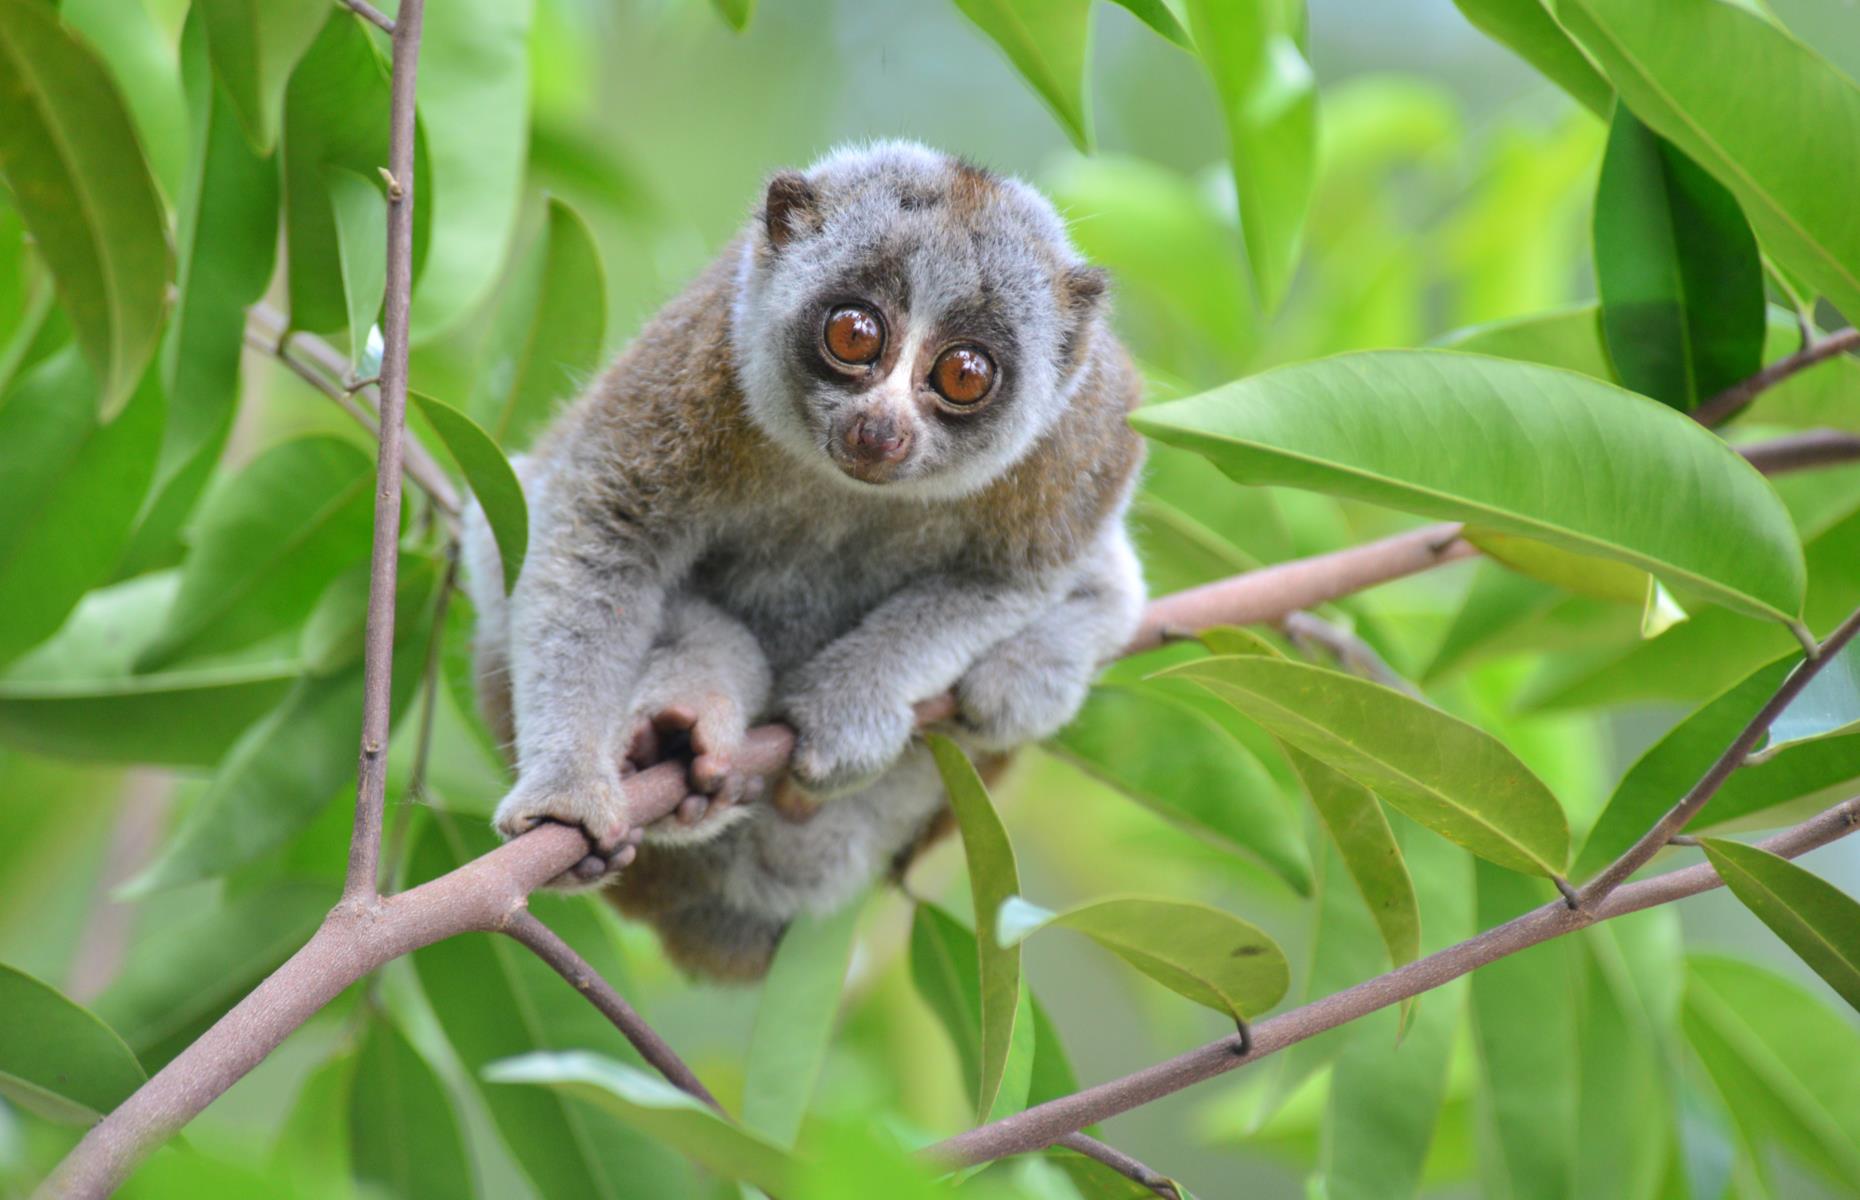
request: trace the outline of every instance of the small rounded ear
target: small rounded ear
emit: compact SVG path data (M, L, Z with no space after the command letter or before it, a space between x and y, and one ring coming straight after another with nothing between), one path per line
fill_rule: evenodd
M775 175L768 185L763 211L763 221L770 244L778 250L795 237L818 227L818 194L810 183L798 172L786 171Z
M1068 269L1064 277L1063 288L1066 303L1075 315L1081 318L1087 315L1100 304L1108 288L1109 276L1102 268L1091 266L1075 266Z

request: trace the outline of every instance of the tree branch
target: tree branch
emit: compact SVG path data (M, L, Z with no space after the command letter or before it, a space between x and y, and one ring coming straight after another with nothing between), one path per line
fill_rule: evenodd
M376 900L385 798L396 580L402 492L401 482L408 376L415 187L416 83L424 0L401 0L393 29L388 150L388 205L382 365L380 375L377 474L370 581L365 632L363 710L356 810L343 896L346 903Z
M1700 423L1709 427L1719 425L1741 412L1763 392L1803 370L1849 350L1860 348L1860 329L1846 328L1829 334L1817 340L1806 339L1802 349L1766 366L1753 376L1720 392L1704 402L1690 414Z
M1735 448L1763 474L1772 475L1860 460L1860 435L1828 429L1819 429Z
M1700 864L1620 888L1593 907L1574 910L1559 899L1472 938L1337 993L1252 1026L1250 1053L1238 1054L1238 1036L1225 1037L1143 1070L1031 1108L943 1141L925 1151L937 1164L953 1169L1044 1148L1075 1131L1175 1093L1388 1006L1432 990L1483 965L1551 939L1612 918L1686 898L1723 885L1710 864ZM1860 824L1860 795L1757 845L1782 857L1793 858L1852 833Z
M1135 1158L1099 1140L1076 1131L1058 1140L1054 1144L1093 1159L1168 1200L1183 1200L1182 1194L1173 1181L1162 1175Z
M354 12L390 35L395 34L395 22L365 0L337 0L340 4Z

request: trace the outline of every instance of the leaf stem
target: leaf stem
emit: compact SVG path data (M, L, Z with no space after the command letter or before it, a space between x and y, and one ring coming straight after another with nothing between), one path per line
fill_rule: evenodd
M1722 391L1701 403L1691 414L1696 421L1708 427L1720 425L1740 413L1765 391L1802 371L1837 355L1860 347L1860 330L1849 327L1813 340L1806 340L1803 348L1765 367L1749 378Z

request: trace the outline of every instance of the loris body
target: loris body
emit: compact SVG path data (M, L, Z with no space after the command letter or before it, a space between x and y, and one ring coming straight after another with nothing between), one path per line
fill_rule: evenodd
M479 615L479 683L492 716L513 716L518 783L497 811L498 829L512 836L545 819L580 824L604 853L620 850L620 764L640 720L673 705L697 718L692 740L720 765L753 720L781 719L798 732L791 779L825 804L807 821L788 820L765 805L718 805L695 826L659 822L614 892L622 908L655 923L671 955L691 969L725 978L760 975L792 916L843 904L920 839L944 803L928 752L912 742L914 703L954 688L960 712L951 732L974 752L1002 751L1055 732L1078 711L1095 668L1128 640L1140 615L1141 582L1122 522L1142 447L1124 419L1138 397L1138 378L1101 315L1102 275L1080 261L1050 205L1033 190L914 145L893 143L834 154L805 173L776 176L756 220L554 425L522 467L531 510L530 547L518 586L505 604L493 544L479 517L467 522L466 566Z

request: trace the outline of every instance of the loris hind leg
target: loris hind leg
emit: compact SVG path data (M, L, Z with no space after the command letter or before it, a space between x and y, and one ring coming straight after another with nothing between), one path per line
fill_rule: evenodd
M1125 529L1117 525L1105 530L1083 572L1061 600L1017 633L990 648L964 673L955 688L962 739L972 750L1003 751L1054 735L1078 713L1098 669L1128 644L1138 626L1145 597L1140 566Z

